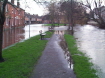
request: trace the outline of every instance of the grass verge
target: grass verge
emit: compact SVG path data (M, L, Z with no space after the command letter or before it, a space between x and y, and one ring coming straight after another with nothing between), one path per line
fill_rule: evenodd
M92 68L93 64L89 61L91 59L87 57L86 56L84 53L80 52L76 46L75 40L73 36L66 34L64 36L66 41L68 45L68 48L70 52L71 56L73 60L74 66L74 73L76 74L77 78L98 78L98 76L96 74L96 70Z
M53 24L45 24L45 26L51 26ZM64 24L59 24L59 26L64 26ZM58 26L58 24L54 24L54 26Z
M39 40L40 38L39 34L38 36L36 36L24 41L25 42L18 43L14 46L7 49L3 50L3 56L6 61L2 63L0 63L0 78L29 78L30 75L34 67L34 66L37 62L42 53L42 51L43 51L45 47L47 42L49 41L45 40ZM52 33L53 32L47 32L47 35L45 37L47 38L51 37Z

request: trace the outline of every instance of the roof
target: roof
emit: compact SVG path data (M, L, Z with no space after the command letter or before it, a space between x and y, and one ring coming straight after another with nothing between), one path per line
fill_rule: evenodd
M25 11L25 10L15 5L10 2L7 3L13 6L13 7L18 8Z
M40 17L36 14L34 14L26 13L25 11L25 16L32 18L38 18Z

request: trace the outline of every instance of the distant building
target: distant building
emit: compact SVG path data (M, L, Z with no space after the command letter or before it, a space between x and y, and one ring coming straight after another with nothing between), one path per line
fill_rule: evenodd
M21 3L17 2L17 6L15 5L14 4L14 0L10 0L12 1L7 3L5 12L6 18L4 25L4 29L10 29L16 27L20 27L25 25L25 19L24 15L25 13L25 9L24 11L21 7L20 9L20 4Z
M37 23L40 23L38 24L42 23L42 18L43 17L39 16L37 18Z
M36 15L34 14L30 15L32 14L28 13L25 12L25 24L30 24L28 23L33 24L38 24L42 23L42 17L37 15L36 13Z
M105 6L102 6L101 9L101 15L103 18L105 22Z
M93 9L93 13L90 12L91 17L94 16L94 18L99 19L99 15L101 15L102 19L104 19L105 22L105 6L103 6L99 8L95 8Z
M25 12L25 24L29 24L30 20L30 14Z
M43 24L50 24L50 15L44 15L42 21L43 19L42 23L43 21Z
M67 23L67 21L64 15L62 14L58 14L60 15L53 19L55 20L52 22L57 23ZM48 14L46 15L44 15L43 18L43 23L46 24L51 24L52 23L51 18L52 17Z

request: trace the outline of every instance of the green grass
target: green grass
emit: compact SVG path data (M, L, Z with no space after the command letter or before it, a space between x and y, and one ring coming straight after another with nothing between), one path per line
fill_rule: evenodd
M76 42L73 36L66 34L65 35L65 39L68 45L68 48L72 57L74 65L74 70L73 68L75 75L76 73L77 78L98 78L98 76L96 74L96 70L92 68L93 64L89 61L91 59L88 57L83 53L79 51L77 47L75 42Z
M52 24L45 24L45 26L51 26ZM64 24L59 24L59 26L64 26ZM56 26L58 26L58 24L54 24Z
M18 43L14 46L7 49L3 50L3 56L5 60L5 62L1 63L0 64L0 78L29 78L32 71L34 67L34 66L37 62L41 55L43 50L44 50L45 47L47 42L49 41L45 40L39 40L40 38L39 34L38 36L36 36L24 41L25 42ZM47 38L51 36L52 34L52 32L47 32L47 35L44 37L48 37Z

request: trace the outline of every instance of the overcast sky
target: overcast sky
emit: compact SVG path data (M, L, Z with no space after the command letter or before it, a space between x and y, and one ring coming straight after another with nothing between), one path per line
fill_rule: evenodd
M28 0L24 1L26 0L21 0L20 3L21 7L27 11L25 12L28 12L32 14L34 14L43 15L44 11L42 10L44 10L43 6L39 5L32 0Z
M32 14L36 14L40 15L40 16L44 14L44 10L43 6L37 4L32 0L20 0L20 7L22 8L27 12ZM17 5L17 0L15 0L15 5ZM12 0L8 0L10 1Z
M44 10L43 6L39 5L34 2L34 0L20 0L20 7L24 9L25 9L25 11L32 14L36 14L40 15L40 16L44 14L46 10ZM92 5L92 7L94 7L94 3L93 5L94 0L88 0ZM79 1L84 1L82 2L86 3L86 0L76 0ZM105 1L103 0L101 0L104 5L105 3ZM15 6L17 4L17 0L15 0ZM8 0L10 1L12 0ZM97 1L99 0L95 0Z

